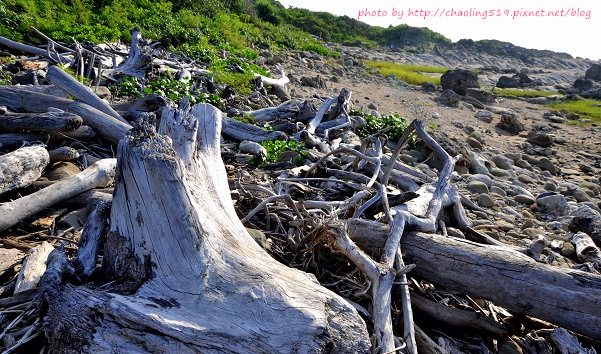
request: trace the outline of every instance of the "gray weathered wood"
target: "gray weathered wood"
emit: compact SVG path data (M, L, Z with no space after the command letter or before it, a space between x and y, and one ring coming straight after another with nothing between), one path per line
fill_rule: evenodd
M6 134L0 134L0 146L13 146L18 147L23 145L24 143L35 142L46 143L50 138L50 134L46 133L10 133Z
M64 146L53 150L49 152L50 160L51 163L53 163L61 161L69 161L77 158L80 156L78 151L70 147Z
M20 148L12 152L0 156L0 195L8 191L28 186L34 181L38 179L49 162L50 159L49 154L43 146L30 146Z
M48 53L47 50L28 45L13 41L1 36L0 37L0 43L6 46L17 50L31 53L36 55L41 56L47 57ZM69 63L73 62L73 60L64 56L59 55L61 62L65 63ZM54 55L51 59L57 59Z
M111 202L99 202L95 209L90 215L83 229L81 237L78 246L78 251L76 263L76 269L79 267L81 274L90 277L96 268L98 254L100 247L101 238L105 235L105 230L108 224L108 219Z
M51 111L51 112L23 115L14 115L12 114L0 115L0 131L9 132L17 132L25 130L35 132L63 132L72 131L80 127L83 121L80 117L72 113L57 111Z
M46 270L46 261L50 252L55 248L47 242L45 241L39 245L31 249L27 254L23 262L23 265L19 272L15 286L14 294L37 288L40 279Z
M225 169L220 157L221 112L211 106L203 104L163 114L161 132L170 136L158 135L150 124L142 122L138 129L119 144L116 184L110 217L110 227L104 252L102 272L124 286L128 284L131 295L110 294L66 285L49 303L47 335L52 346L56 351L77 350L92 352L108 348L115 351L198 352L263 352L267 353L352 352L365 353L369 351L369 341L365 325L354 308L343 299L316 283L314 278L303 272L286 267L275 261L253 240L237 217L230 195ZM91 321L92 317L103 318L101 322ZM79 341L68 340L77 336Z
M447 289L461 292L486 299L513 312L530 315L596 339L601 339L601 276L590 274L577 270L568 270L539 263L527 256L508 247L504 247L476 244L472 242L434 234L412 233L404 236L402 241L403 253L410 262L417 265L413 273ZM388 226L376 222L356 219L347 222L349 235L366 252L376 252L384 247L384 243L388 235Z
M152 56L140 47L140 40L142 39L140 27L135 27L130 32L132 36L132 39L127 60L120 66L104 71L103 74L112 77L116 74L119 74L136 77L142 79L145 77L146 70L151 62L152 60Z
M0 204L0 232L15 225L22 220L33 215L58 202L93 188L100 187L105 187L112 183L115 172L116 159L103 159L81 172L40 190L36 192L7 203Z
M278 131L268 131L262 128L230 118L224 116L223 121L223 134L233 139L240 141L246 140L256 142L261 142L269 139L272 140L287 140L287 136L285 133Z
M88 87L84 85L63 70L55 66L50 66L46 75L46 79L50 81L56 86L62 89L77 99L98 110L124 123L127 123L108 103L100 98Z
M18 87L0 86L0 105L6 105L11 111L18 112L40 113L48 111L49 107L53 107L80 116L85 124L95 129L106 139L112 143L117 144L125 135L131 126L82 102L70 100L40 93L33 93L30 91L21 89Z

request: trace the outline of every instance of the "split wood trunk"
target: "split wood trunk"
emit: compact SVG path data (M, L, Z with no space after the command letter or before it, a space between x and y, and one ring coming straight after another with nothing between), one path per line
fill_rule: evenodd
M367 353L370 343L364 322L353 307L342 298L321 286L311 275L287 267L272 259L250 236L236 215L231 199L225 169L220 158L221 113L211 105L200 104L191 109L185 106L163 115L159 132L167 135L157 134L151 124L144 123L119 144L116 183L110 218L110 228L104 251L102 270L108 281L115 281L108 292L69 285L61 286L55 281L70 270L56 254L41 293L48 302L48 321L45 327L52 348L58 352L98 351L141 352L306 353Z

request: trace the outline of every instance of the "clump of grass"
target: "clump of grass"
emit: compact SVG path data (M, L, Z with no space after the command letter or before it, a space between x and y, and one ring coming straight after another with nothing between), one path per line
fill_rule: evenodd
M584 99L586 100L570 101L564 101L547 105L547 106L556 110L579 114L583 118L589 119L593 122L597 123L601 123L601 101L596 100L592 99Z
M425 81L429 81L435 84L440 84L440 76L435 77L422 74L424 73L437 74L441 74L449 70L448 68L429 66L419 65L399 64L390 62L370 61L365 61L365 65L372 69L376 69L384 76L395 75L397 79L399 79L407 83L415 85L420 85Z
M500 97L515 98L521 97L526 98L545 97L554 95L558 95L558 93L549 91L533 90L511 89L499 88L495 88L493 91L496 95Z

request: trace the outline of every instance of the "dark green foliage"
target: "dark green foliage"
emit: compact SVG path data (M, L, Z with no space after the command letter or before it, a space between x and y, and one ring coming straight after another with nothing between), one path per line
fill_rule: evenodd
M188 96L191 104L201 103L209 103L223 110L223 103L219 95L193 90L193 84L192 80L174 80L168 72L163 77L150 81L141 91L141 86L134 77L125 77L122 82L113 87L112 90L117 97L140 97L144 94L156 94L171 99L172 101L179 102Z
M264 164L278 162L279 155L285 151L292 151L297 152L300 156L298 163L303 163L306 159L307 153L304 144L291 140L287 141L283 140L267 140L259 144L267 150L267 155L265 160L262 165Z
M386 133L386 134L389 139L396 142L400 139L407 128L409 124L406 118L402 117L397 113L386 115L379 118L359 110L354 110L348 113L351 115L359 116L365 119L367 124L356 132L361 137L366 137L386 128L390 127L393 129ZM415 138L412 137L409 142L411 144L415 143Z

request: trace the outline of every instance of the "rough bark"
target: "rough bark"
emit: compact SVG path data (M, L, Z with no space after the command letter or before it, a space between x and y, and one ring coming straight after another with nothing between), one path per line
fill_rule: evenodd
M110 294L81 287L50 286L49 307L47 333L54 350L93 352L105 348L118 351L153 352L250 352L254 353L369 352L369 341L364 323L354 308L343 299L321 286L308 274L280 265L256 244L237 217L231 201L225 169L220 158L221 113L215 108L201 103L188 112L188 106L163 116L160 131L170 137L156 134L148 123L143 125L119 144L116 184L110 217L110 227L103 258L103 273L112 276L118 285L133 287L131 295Z
M404 254L409 261L417 265L412 273L448 289L487 299L511 311L536 317L596 339L601 339L601 276L594 275L577 270L568 270L539 263L521 253L507 247L484 245L434 234L412 233L403 237L402 244ZM352 220L347 223L349 235L366 252L376 252L384 247L384 243L388 235L388 226L379 223L362 220Z

